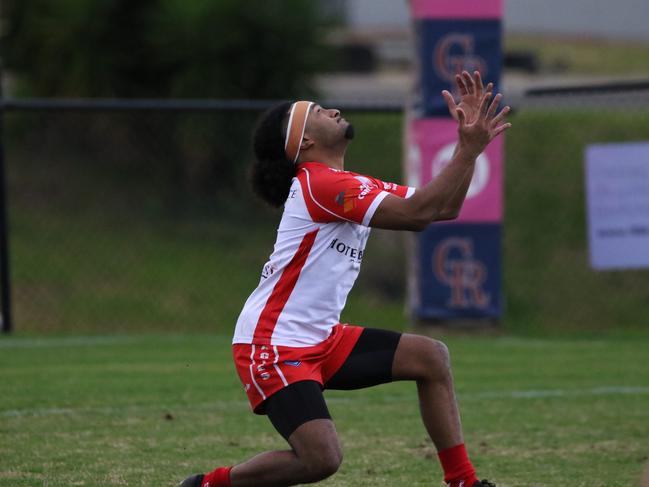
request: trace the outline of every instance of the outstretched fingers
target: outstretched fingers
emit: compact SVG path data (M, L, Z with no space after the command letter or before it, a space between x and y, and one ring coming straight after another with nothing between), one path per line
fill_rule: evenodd
M511 107L508 105L498 112L498 116L497 114L491 121L492 126L493 125L497 125L504 120L507 115L511 110Z
M500 124L502 123L507 115L511 110L510 106L505 106L491 121L491 125L493 137L494 137L508 129L512 126L509 122Z
M459 124L460 128L461 128L465 127L466 123L466 116L464 111L460 108L458 108L456 112L457 114Z
M479 71L475 70L477 71L474 71L474 81L476 89L476 97L481 98L484 92L485 92L483 82ZM486 90L486 92L487 92L491 90Z
M455 76L455 81L460 94L460 101L456 102L452 94L446 90L441 92L448 106L450 113L458 120L461 131L468 130L481 132L491 140L498 135L511 127L511 123L505 122L505 118L511 110L508 105L498 112L498 108L503 98L503 94L497 93L494 97L494 83L488 83L485 88L480 71L475 71L471 74L465 70ZM463 109L468 109L469 118L467 120L467 113Z
M460 74L456 74L455 78L456 84L460 92L461 96L466 96L469 92L467 87L462 76Z
M493 118L496 113L498 107L503 97L502 93L498 93L493 99L490 106L489 107L486 114L488 119L489 119Z
M492 96L492 92L488 92L483 95L480 103L479 112L480 114L484 114L487 112L487 108L490 100Z
M493 117L491 121L492 125L496 125L503 121L504 119L511 110L510 106L505 106L497 115Z
M474 80L470 74L466 71L462 71L462 76L463 80L467 87L469 95L470 94L475 94L476 92L476 84Z
M443 89L442 94L442 95L448 106L449 110L450 113L453 114L457 108L457 105L452 95L449 91Z
M492 134L493 134L492 138L494 138L500 134L501 133L510 128L511 128L512 124L508 122L506 123L501 125L492 130Z

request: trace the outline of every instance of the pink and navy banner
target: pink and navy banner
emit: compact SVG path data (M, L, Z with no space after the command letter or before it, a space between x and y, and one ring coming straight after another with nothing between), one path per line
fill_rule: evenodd
M448 116L446 104L440 94L443 89L455 91L454 75L463 70L471 72L479 69L485 82L491 81L495 83L495 89L499 90L502 61L501 28L502 0L412 0L411 5L414 21L416 58L419 65L417 99L414 109L416 114L423 117Z
M493 82L499 92L502 62L501 25L504 0L410 0L414 25L416 56L418 65L416 90L413 104L408 109L406 144L408 148L406 171L410 185L423 186L436 177L450 161L457 141L457 123L449 115L447 106L441 95L441 90L455 91L454 75L462 71L480 71L485 82ZM474 176L459 218L451 223L437 223L418 236L415 272L411 300L414 316L425 319L443 319L498 318L502 313L501 268L501 230L503 218L503 140L502 136L492 142L477 161Z
M478 20L491 19L501 21L503 10L503 0L410 0L411 12L415 20L424 19L431 19L450 20L448 19Z
M409 130L407 143L409 148L408 174L410 179L409 184L416 183L418 187L424 185L436 177L450 162L458 139L457 122L449 117L436 117L409 120ZM477 159L473 178L457 222L483 222L501 223L503 219L503 137L495 139Z
M417 247L418 274L416 278L418 285L417 296L413 296L416 306L416 313L419 318L440 320L496 318L500 316L503 305L501 288L501 225L493 224L469 224L447 225L430 225L421 235Z

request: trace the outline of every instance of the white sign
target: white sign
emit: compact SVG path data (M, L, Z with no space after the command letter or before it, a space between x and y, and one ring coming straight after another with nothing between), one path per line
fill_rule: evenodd
M649 268L649 143L627 143L623 144L592 145L586 149L586 189L591 266L598 270L635 268Z

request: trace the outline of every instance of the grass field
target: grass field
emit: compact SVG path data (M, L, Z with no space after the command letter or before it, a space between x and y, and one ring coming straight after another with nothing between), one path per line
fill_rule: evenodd
M201 335L131 336L4 338L0 341L0 486L170 486L189 473L239 461L263 449L286 447L265 418L251 414L231 362L228 336ZM635 487L644 464L649 460L649 366L646 336L599 340L560 340L448 337L468 447L481 476L495 480L500 487L528 486ZM434 447L426 437L418 416L415 389L412 383L397 383L363 391L326 393L343 443L345 458L341 471L323 485L340 486L412 486L441 485Z
M582 38L575 36L552 36L511 34L504 37L506 51L532 52L536 54L542 72L555 72L585 75L591 74L617 77L638 76L644 76L648 74L649 45L645 42Z
M240 179L209 214L170 215L149 191L182 157L160 153L159 141L169 133L152 122L140 150L160 166L160 174L130 174L114 129L134 113L94 121L85 114L68 114L79 128L72 141L38 132L44 113L7 114L7 154L14 309L17 337L0 337L0 487L111 486L171 486L188 474L239 461L265 449L286 447L265 418L251 414L230 360L229 341L233 323L273 245L278 214L251 200ZM497 482L499 487L634 487L649 456L649 271L596 273L588 266L583 187L583 151L586 144L646 140L648 124L647 110L566 110L558 103L543 110L516 112L506 145L504 264L504 288L507 304L502 337L449 337L468 448L480 475ZM365 391L326 393L346 454L341 471L324 486L441 486L435 451L420 423L414 385L401 382ZM401 237L392 232L374 232L367 249L364 267L342 317L347 322L404 329L405 259ZM543 72L646 75L648 46L539 39L531 35L507 38L507 49L537 52ZM402 117L391 114L352 114L358 134L347 155L349 169L401 181ZM91 152L82 141L103 137L106 150ZM201 147L201 132L186 145Z

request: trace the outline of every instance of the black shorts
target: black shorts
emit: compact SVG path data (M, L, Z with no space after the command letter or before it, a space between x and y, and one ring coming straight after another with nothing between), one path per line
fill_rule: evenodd
M352 390L365 388L392 381L392 365L401 334L393 331L365 328L345 362L324 386L325 389L342 390ZM320 385L317 381L307 380L291 384L277 392L265 401L265 408L270 420L279 433L286 439L302 424L315 419L331 419Z

